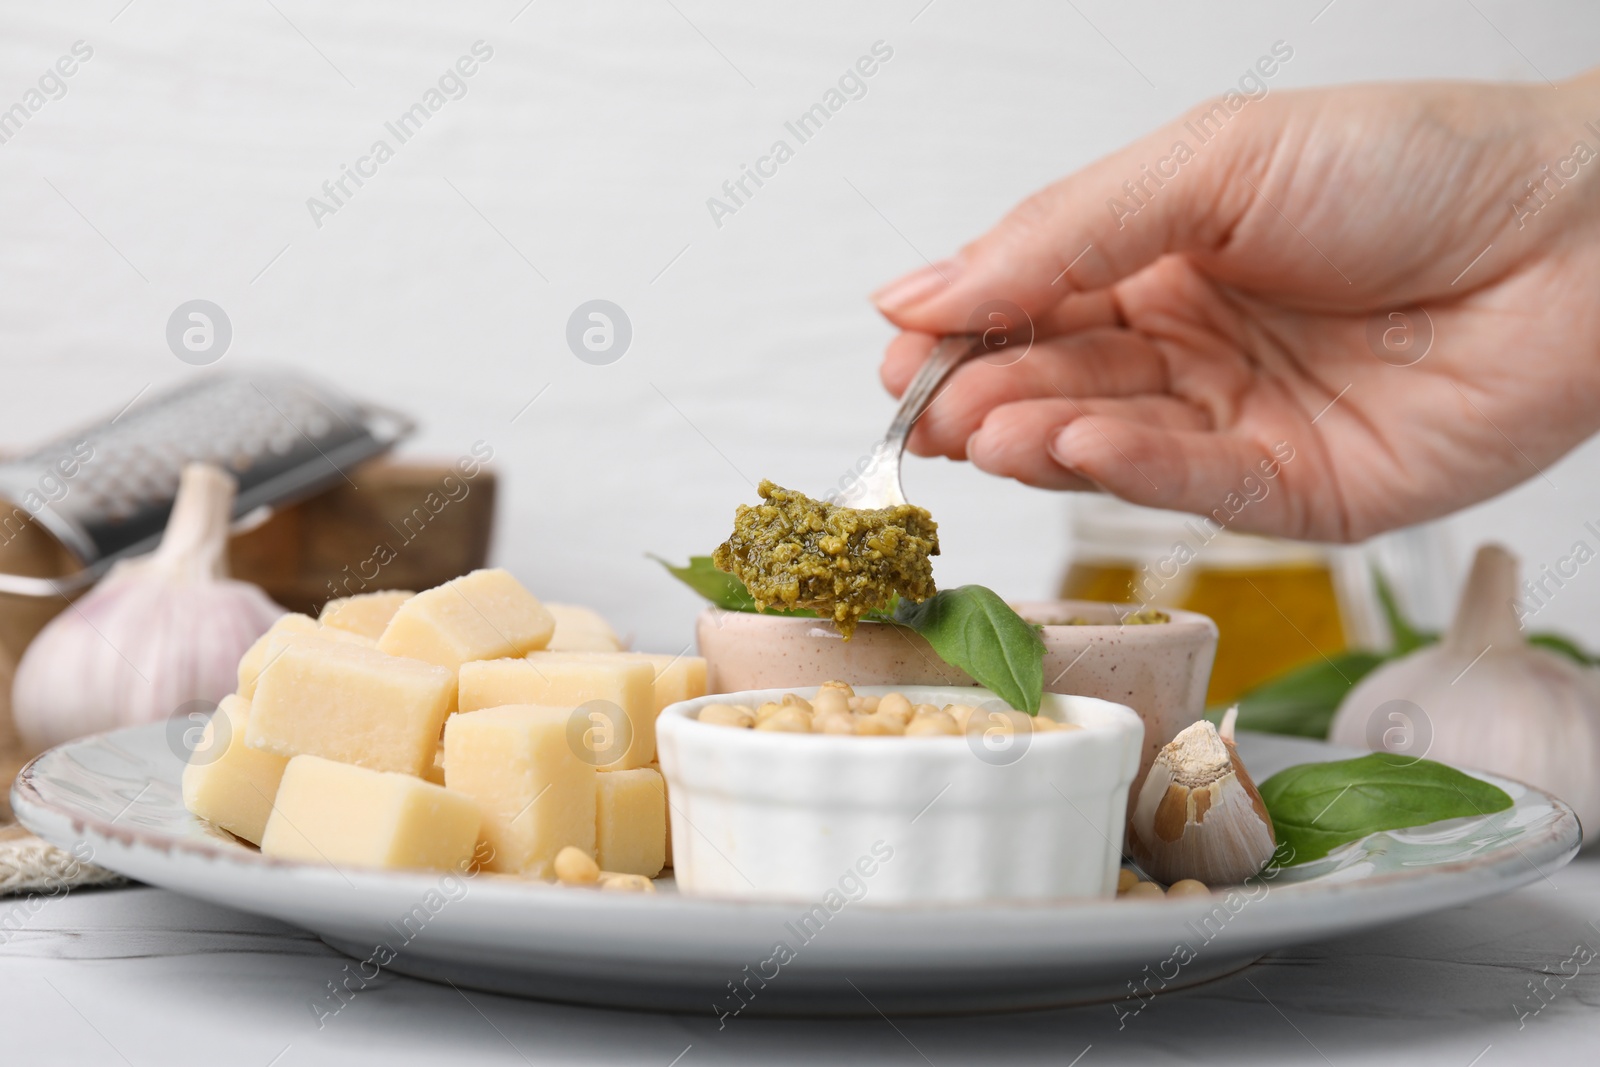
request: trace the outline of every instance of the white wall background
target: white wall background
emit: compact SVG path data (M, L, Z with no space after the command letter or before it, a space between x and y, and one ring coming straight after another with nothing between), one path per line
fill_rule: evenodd
M645 647L682 647L697 603L643 557L708 552L760 476L819 492L879 434L894 406L877 385L876 362L891 332L865 300L870 289L978 233L1019 198L1227 85L1280 38L1296 50L1273 88L1367 79L1564 77L1600 61L1600 8L1584 0L1312 0L1215 3L978 3L973 0L737 4L679 0L315 4L304 0L112 0L47 6L8 0L0 9L0 108L11 105L80 38L95 55L0 153L0 446L22 446L197 372L166 349L164 323L179 302L202 296L226 308L236 333L223 367L283 360L424 419L410 451L454 457L480 438L493 443L505 481L495 554L550 599L593 601ZM942 584L980 581L1013 596L1048 593L1061 573L1067 501L942 462L912 461L907 487L943 524ZM1450 522L1460 546L1500 536L1534 564L1560 556L1600 509L1600 448L1591 443L1537 481ZM895 57L743 210L716 229L704 203L881 38ZM495 58L319 231L304 204L480 38ZM634 344L621 362L598 368L577 361L563 342L569 312L596 296L618 302L633 320ZM1600 643L1598 568L1569 586L1539 619Z

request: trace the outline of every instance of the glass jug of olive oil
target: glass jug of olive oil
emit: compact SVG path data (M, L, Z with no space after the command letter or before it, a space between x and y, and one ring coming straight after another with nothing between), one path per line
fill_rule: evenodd
M1303 543L1233 532L1212 519L1133 506L1109 497L1084 494L1074 497L1070 563L1061 586L1061 597L1174 607L1206 614L1217 623L1220 636L1208 693L1208 705L1224 705L1255 686L1305 663L1355 647L1386 647L1387 628L1373 592L1372 567L1381 566L1411 618L1427 622L1445 617L1452 588L1448 552L1438 528L1422 527L1381 538L1363 548Z

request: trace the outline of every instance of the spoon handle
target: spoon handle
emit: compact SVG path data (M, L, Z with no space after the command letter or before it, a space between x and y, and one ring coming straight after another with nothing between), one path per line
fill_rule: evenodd
M942 338L919 369L903 395L902 402L891 423L885 436L875 448L877 463L862 480L861 498L853 506L869 508L907 504L900 478L901 459L912 428L936 397L943 383L959 365L984 350L983 337L973 334L958 334Z

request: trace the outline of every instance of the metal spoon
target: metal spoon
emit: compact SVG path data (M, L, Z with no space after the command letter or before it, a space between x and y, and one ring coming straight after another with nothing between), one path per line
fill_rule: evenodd
M942 384L957 367L986 348L983 336L974 334L949 335L940 340L916 374L903 395L902 402L883 439L874 446L873 461L851 493L851 508L874 509L907 504L901 480L901 461L909 435L914 425L935 398Z

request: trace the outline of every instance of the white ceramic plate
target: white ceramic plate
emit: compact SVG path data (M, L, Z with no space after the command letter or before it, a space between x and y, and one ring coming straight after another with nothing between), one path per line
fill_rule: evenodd
M561 1001L692 1012L905 1013L1011 1009L1120 998L1132 1011L1151 993L1191 985L1238 969L1272 949L1390 923L1507 891L1545 876L1575 855L1581 836L1571 809L1537 790L1486 775L1516 800L1504 813L1370 836L1318 861L1209 899L874 907L869 895L830 914L791 904L721 902L680 897L665 878L657 895L607 894L535 884L506 877L345 871L266 858L183 811L179 787L181 766L160 723L70 743L37 758L18 778L11 797L21 822L59 847L88 843L95 862L140 881L305 927L353 958L351 983L374 976L376 967L465 986ZM1258 781L1293 763L1343 758L1354 753L1313 741L1245 734L1240 753Z

